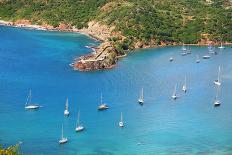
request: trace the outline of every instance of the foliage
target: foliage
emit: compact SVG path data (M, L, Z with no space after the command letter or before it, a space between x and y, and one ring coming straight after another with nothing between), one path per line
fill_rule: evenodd
M0 17L7 20L28 19L37 24L46 23L57 27L61 23L70 24L79 28L85 27L89 21L94 19L109 25L116 26L116 31L120 31L127 39L121 46L133 46L134 42L141 41L148 44L153 39L158 45L162 42L175 42L196 43L202 39L203 35L209 37L209 39L217 41L225 41L232 42L232 8L229 0L211 0L211 3L204 0L140 0L16 0L7 0L0 2ZM118 43L117 38L108 38L112 41Z
M5 149L3 149L0 145L0 155L22 155L22 154L18 152L19 146L19 144L17 144L17 145L9 147Z

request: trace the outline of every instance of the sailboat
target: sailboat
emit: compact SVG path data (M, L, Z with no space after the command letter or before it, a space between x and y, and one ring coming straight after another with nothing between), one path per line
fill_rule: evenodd
M32 94L30 89L29 92L29 93L26 104L25 105L25 109L38 109L40 106L38 104L34 104L31 102L32 98Z
M78 116L76 128L76 130L75 128L76 132L79 132L84 130L84 128L80 123L80 111L78 111Z
M200 59L198 54L196 57L196 63L200 63Z
M217 80L214 81L214 84L220 86L221 84L220 70L220 65L218 71L218 76Z
M219 99L218 100L219 96L218 98L219 92L220 85L219 87L218 85L216 95L215 97L214 104L215 107L220 106L221 103Z
M169 60L171 62L175 59L172 57L170 57Z
M64 113L65 116L69 116L68 103L68 99L67 97L66 101Z
M215 47L210 44L208 47L208 49L210 54L215 54L216 56L217 52L215 51Z
M183 56L187 55L187 50L184 44L183 44L182 48L181 51L182 49L181 55Z
M177 99L176 90L176 84L174 90L172 97L173 100L176 100Z
M138 103L142 105L143 105L144 101L143 88L141 90L140 96L138 100Z
M187 92L187 79L185 75L185 82L182 88L182 91Z
M212 56L208 55L205 55L204 54L203 59L208 59Z
M60 144L63 144L69 141L68 140L67 138L63 136L63 123L62 125L62 130L61 139L59 141Z
M121 111L121 116L119 124L119 127L124 127L123 118L122 113Z
M188 45L187 54L191 54L191 50L189 46Z
M101 103L98 107L99 112L100 111L105 110L109 108L108 105L103 103L102 98L102 92L101 95Z
M222 41L221 43L221 46L217 47L220 49L224 49L226 47L222 45Z

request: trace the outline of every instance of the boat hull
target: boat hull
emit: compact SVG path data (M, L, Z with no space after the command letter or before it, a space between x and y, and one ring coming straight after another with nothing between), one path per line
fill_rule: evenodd
M63 144L68 142L68 139L66 138L62 138L64 139L59 140L59 144Z

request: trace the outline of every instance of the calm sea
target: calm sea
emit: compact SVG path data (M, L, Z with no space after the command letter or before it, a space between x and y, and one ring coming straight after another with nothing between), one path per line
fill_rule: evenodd
M201 60L200 64L195 63L196 55L202 56L207 53L207 47L192 47L192 54L184 57L180 55L181 46L139 50L120 60L116 68L107 71L87 72L73 71L69 65L75 57L89 53L90 49L85 48L86 45L98 45L99 43L81 34L56 32L50 32L27 30L0 26L0 143L5 147L21 142L21 151L26 154L39 155L151 155L159 154L166 155L192 154L197 155L223 155L232 154L232 48L228 46L216 56L212 56L209 60ZM217 91L212 82L216 79L219 65L221 66L222 87L219 96L222 104L217 109L212 105ZM30 88L32 92L32 101L39 104L43 107L36 111L25 111L24 106ZM81 133L76 133L75 128L78 109L81 114L81 122L87 129ZM61 124L64 124L64 135L70 139L68 143L60 146L58 142L61 136ZM103 93L103 101L109 105L109 110L100 112L96 111ZM69 99L70 115L67 119L63 114L65 103L67 96ZM137 102L141 88L144 88L144 95L145 101L144 106L140 106ZM177 85L177 93L181 97L175 101L170 98L176 84ZM186 75L188 90L186 94L180 91ZM118 125L121 111L123 114L125 126L122 130ZM171 56L175 58L174 62L168 62Z

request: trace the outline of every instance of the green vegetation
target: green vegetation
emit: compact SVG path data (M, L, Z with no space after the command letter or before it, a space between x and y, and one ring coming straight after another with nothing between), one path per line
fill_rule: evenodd
M119 44L117 40L119 38L110 38L110 40L117 43L116 47L119 49L122 48L133 47L136 42L141 42L146 45L153 41L157 44L166 43L178 43L182 42L189 43L196 43L203 39L207 38L214 41L223 41L232 42L232 5L230 0L213 0L209 1L203 0L16 0L2 0L2 3L0 0L0 18L7 20L28 19L36 24L46 23L57 27L61 23L70 24L79 28L86 27L88 22L95 19L105 24L116 27L116 31L121 32L127 39Z
M9 147L5 149L2 148L0 144L0 155L22 155L22 154L18 152L19 146L19 144L17 144L17 145Z

